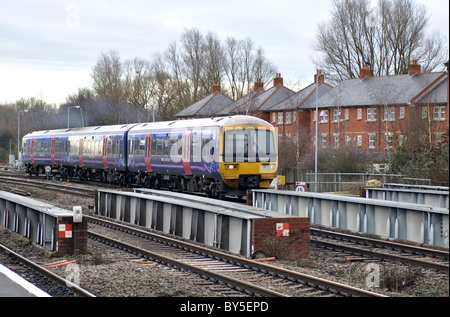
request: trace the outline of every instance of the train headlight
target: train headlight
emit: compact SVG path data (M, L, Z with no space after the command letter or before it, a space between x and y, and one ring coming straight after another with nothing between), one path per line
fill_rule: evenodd
M237 164L230 164L226 166L227 170L237 170L239 165Z
M266 172L264 173L273 172L275 169L276 171L276 164L263 164L265 165L261 165L261 167L260 172L262 173Z

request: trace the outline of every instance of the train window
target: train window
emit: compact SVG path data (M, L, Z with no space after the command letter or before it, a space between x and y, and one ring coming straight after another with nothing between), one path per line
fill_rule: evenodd
M157 140L153 137L152 136L151 143L151 153L152 155L156 155L157 151Z
M170 149L169 146L169 139L166 137L163 141L163 153L161 153L165 156L168 156L169 154Z
M156 155L162 155L163 153L163 139L157 139L156 150Z
M191 157L191 162L200 162L201 160L200 154L201 156L200 147L200 133L196 132L193 132L191 138L191 153L190 151Z
M138 146L139 144L138 153L140 155L144 155L145 147L145 139L141 139L143 140L139 140Z

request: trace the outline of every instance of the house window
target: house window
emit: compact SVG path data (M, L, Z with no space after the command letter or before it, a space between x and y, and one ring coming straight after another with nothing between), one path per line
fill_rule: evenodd
M274 111L272 114L272 123L275 123L276 119L276 115Z
M399 114L399 119L404 119L405 117L405 107L400 107Z
M283 124L283 112L278 112L278 124Z
M361 120L362 118L362 110L363 109L359 108L357 110L357 120Z
M333 122L336 122L340 120L341 114L341 110L333 110Z
M376 121L377 119L377 108L368 108L367 111L367 121Z
M362 147L362 137L363 136L359 135L357 137L357 145L358 147Z
M351 137L348 135L346 135L345 140L346 145L349 145L351 141Z
M321 139L322 139L321 142L322 148L325 148L327 143L327 134L322 134Z
M334 134L334 146L335 148L339 148L339 142L340 136L339 138L339 133L335 133L337 134Z
M433 108L433 120L436 121L444 121L445 119L445 106L436 106L434 107Z
M387 121L395 121L395 108L393 107L385 107L384 116L384 120Z
M374 133L370 133L369 135L368 133L369 141L369 149L374 149L375 147L375 135Z
M321 111L320 112L320 121L321 123L325 123L328 122L328 110L323 110Z
M297 113L295 110L293 113L293 121L294 123L297 122Z
M392 149L393 145L393 134L394 133L390 132L386 134L386 149Z
M428 108L426 107L422 107L422 119L423 119L427 118L428 110Z
M291 112L286 112L286 124L291 124L291 114L292 116Z

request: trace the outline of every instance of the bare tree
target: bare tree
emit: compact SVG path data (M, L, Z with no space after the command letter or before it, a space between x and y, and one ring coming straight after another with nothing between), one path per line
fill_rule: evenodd
M122 82L123 68L120 58L119 53L115 51L110 51L106 53L102 53L97 63L94 67L91 76L93 80L93 89L99 99L105 102L109 107L108 115L111 116L111 123L119 123L121 119L120 116L120 106L124 103L123 84Z
M331 21L318 25L314 48L319 54L318 58L313 58L315 65L326 72L331 74L335 82L350 78L358 78L360 70L364 64L369 64L375 76L407 73L409 64L415 58L420 64L424 65L423 70L432 71L441 65L448 58L445 47L445 43L437 33L430 36L426 33L428 18L424 7L416 4L411 0L379 0L377 7L371 8L369 0L333 0L333 8Z

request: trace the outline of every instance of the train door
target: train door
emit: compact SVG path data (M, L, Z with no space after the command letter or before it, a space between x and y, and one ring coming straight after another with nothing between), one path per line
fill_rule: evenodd
M31 161L34 165L35 161L34 157L35 145L35 140L33 137L31 140L30 156Z
M55 156L55 150L56 142L55 137L52 137L51 144L51 160L52 164L56 165Z
M192 131L187 129L184 133L183 138L183 142L182 157L183 167L186 175L190 175L192 174L190 162L191 156L191 145Z
M145 138L145 145L144 152L145 162L145 166L147 171L150 172L152 171L151 162L151 157L152 143L152 139L151 132L147 132Z
M103 164L106 169L108 168L107 155L107 150L108 136L106 135L103 136L102 153L102 158Z

